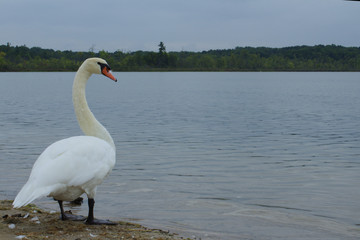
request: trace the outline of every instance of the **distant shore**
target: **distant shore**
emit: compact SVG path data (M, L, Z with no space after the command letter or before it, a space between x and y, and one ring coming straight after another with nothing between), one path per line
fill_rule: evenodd
M253 72L268 71L272 72L285 71L295 72L300 71L315 71L356 72L360 71L360 47L347 47L335 45L296 46L279 48L257 47L236 47L232 49L221 49L198 52L181 51L179 52L166 52L166 47L162 41L159 45L159 52L146 51L124 52L119 50L114 52L108 52L102 51L96 52L90 51L84 52L62 51L51 49L44 49L39 47L13 46L9 43L5 45L0 45L0 72L35 71L48 71L52 72L57 71L76 71L80 65L86 58L95 57L104 58L110 65L113 71L135 72L160 71L198 71Z
M149 239L167 240L180 239L184 239L177 235L157 229L149 229L140 225L121 221L117 221L118 225L112 226L100 225L102 226L91 225L87 225L82 222L66 221L61 221L59 218L59 212L48 212L41 209L32 204L18 209L13 209L10 200L0 200L0 207L1 218L0 229L0 240L13 239L63 239L67 240L90 239L138 239L142 240Z

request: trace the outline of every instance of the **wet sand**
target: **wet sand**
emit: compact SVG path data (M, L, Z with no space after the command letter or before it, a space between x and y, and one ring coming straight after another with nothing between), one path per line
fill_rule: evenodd
M113 226L97 225L87 225L82 222L68 221L61 221L59 212L48 212L38 208L33 204L17 209L13 209L11 205L12 201L6 200L0 200L0 214L1 218L0 223L0 240L13 239L60 239L69 240L92 239L140 239L138 240L152 239L165 240L184 239L177 235L157 229L149 229L140 225L121 221L116 222L119 224Z

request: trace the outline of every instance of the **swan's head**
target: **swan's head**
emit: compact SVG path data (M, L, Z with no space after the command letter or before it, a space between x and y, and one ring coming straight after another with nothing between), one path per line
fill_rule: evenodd
M89 58L85 60L85 61L82 65L87 71L93 74L102 74L107 77L117 82L117 79L112 75L110 66L108 64L104 59L98 58Z

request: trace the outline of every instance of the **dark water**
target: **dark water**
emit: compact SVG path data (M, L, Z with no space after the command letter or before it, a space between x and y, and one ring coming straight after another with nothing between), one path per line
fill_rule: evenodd
M119 80L116 84L99 76L90 79L87 91L88 102L95 115L107 128L113 137L117 148L117 163L112 173L98 189L95 216L116 219L129 219L151 226L183 233L187 236L205 239L360 239L360 73L115 73ZM49 144L63 138L81 134L74 116L71 99L71 90L74 73L0 73L0 198L13 199L27 179L33 164L37 157ZM57 209L56 203L45 197L37 201L40 206ZM87 209L86 204L77 210L86 215Z

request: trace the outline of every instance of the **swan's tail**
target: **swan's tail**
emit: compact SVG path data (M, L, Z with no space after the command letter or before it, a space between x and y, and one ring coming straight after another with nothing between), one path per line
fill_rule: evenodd
M42 188L34 188L32 183L31 182L27 182L20 191L16 197L13 203L13 207L15 208L19 208L26 205L30 203L36 199L42 197L47 196L49 193L48 189L46 187Z

